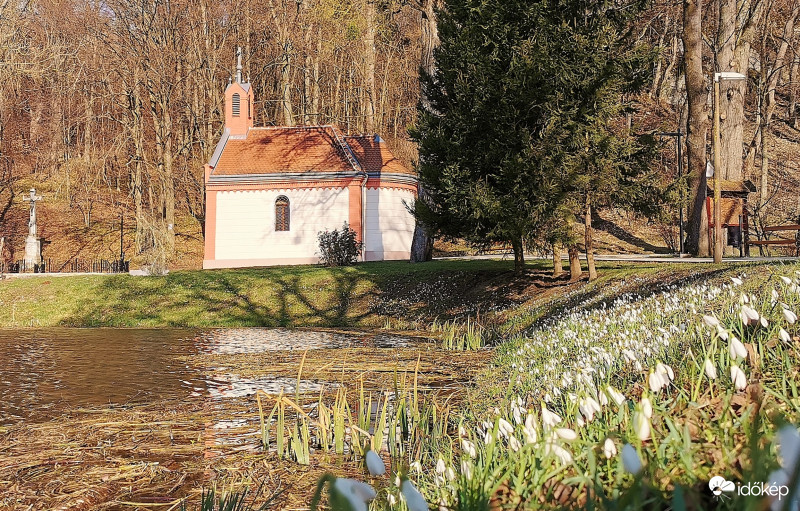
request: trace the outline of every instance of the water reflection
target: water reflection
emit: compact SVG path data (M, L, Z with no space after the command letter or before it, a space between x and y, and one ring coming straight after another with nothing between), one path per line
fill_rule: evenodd
M208 380L209 385L208 394L213 399L245 397L255 395L259 390L271 395L288 394L294 394L297 389L297 379L278 377L244 378L234 374L219 374ZM300 393L313 392L317 393L324 388L335 388L334 384L326 383L324 384L306 380L300 380Z
M260 389L270 394L295 393L297 381L290 378L265 376L256 378L245 378L228 372L206 371L186 362L193 356L240 354L313 349L357 347L378 348L408 347L420 340L386 334L356 334L340 332L257 328L197 330L173 329L58 329L0 330L0 426L22 421L41 421L75 408L147 403L167 399L206 401L250 396ZM318 392L324 386L331 388L332 384L301 380L300 392Z
M358 334L330 331L308 330L293 330L281 328L242 328L238 329L220 329L204 331L197 335L205 353L213 354L237 354L260 353L270 351L302 351L312 349L324 349L358 347L392 348L409 346L411 342L410 338L389 334Z

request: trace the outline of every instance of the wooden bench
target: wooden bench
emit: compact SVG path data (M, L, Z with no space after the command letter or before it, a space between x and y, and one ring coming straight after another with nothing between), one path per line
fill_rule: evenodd
M753 240L749 240L749 245L762 246L768 246L773 245L782 246L792 246L796 247L795 255L800 255L800 237L797 236L793 239L775 239ZM788 224L790 225L772 226L763 227L763 232L797 231L800 231L800 224Z

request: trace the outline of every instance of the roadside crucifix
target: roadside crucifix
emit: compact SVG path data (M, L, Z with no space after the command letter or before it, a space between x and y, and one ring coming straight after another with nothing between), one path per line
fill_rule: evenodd
M30 202L29 234L26 240L24 261L27 268L33 269L35 265L39 265L41 261L41 241L37 235L37 225L36 202L42 200L41 196L36 195L35 189L31 188L29 197L23 197L24 201Z
M42 197L37 195L34 188L31 188L29 197L24 197L23 200L30 203L29 230L29 237L33 237L37 236L37 223L36 206L36 202L42 200Z

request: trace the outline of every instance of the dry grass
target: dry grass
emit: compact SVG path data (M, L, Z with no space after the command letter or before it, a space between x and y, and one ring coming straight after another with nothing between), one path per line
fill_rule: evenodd
M162 401L145 405L78 410L41 424L17 424L0 430L0 510L175 510L186 497L190 502L189 510L199 501L201 489L216 485L218 489L265 486L259 500L265 500L277 492L276 509L306 509L318 478L325 472L354 476L363 474L363 468L352 457L313 453L308 467L278 457L274 451L265 452L260 445L258 406L254 395L216 400L205 395L181 401ZM329 389L342 385L355 403L362 383L365 388L390 388L395 384L410 386L417 366L420 391L435 386L450 403L458 403L466 384L485 364L490 351L459 355L425 346L421 348L314 350L307 352L301 379L322 383ZM226 355L187 357L187 364L201 363L217 372L222 367L245 378L297 378L302 352L273 352L253 355ZM308 393L303 402L314 402L320 394Z

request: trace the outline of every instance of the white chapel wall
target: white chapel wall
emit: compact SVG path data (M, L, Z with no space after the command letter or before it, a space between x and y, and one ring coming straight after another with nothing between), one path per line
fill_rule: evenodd
M414 196L412 192L404 189L390 188L368 188L366 195L366 227L365 258L369 261L379 260L408 259L412 241L415 224L414 218L408 211L404 203L413 204Z
M225 265L237 265L234 260L241 260L241 266L275 264L300 264L317 262L317 235L321 230L338 228L348 219L349 199L347 188L331 189L310 188L306 189L243 191L218 191L216 211L217 215L215 253L215 260L231 262ZM290 230L285 232L275 231L275 201L282 194L290 200Z

